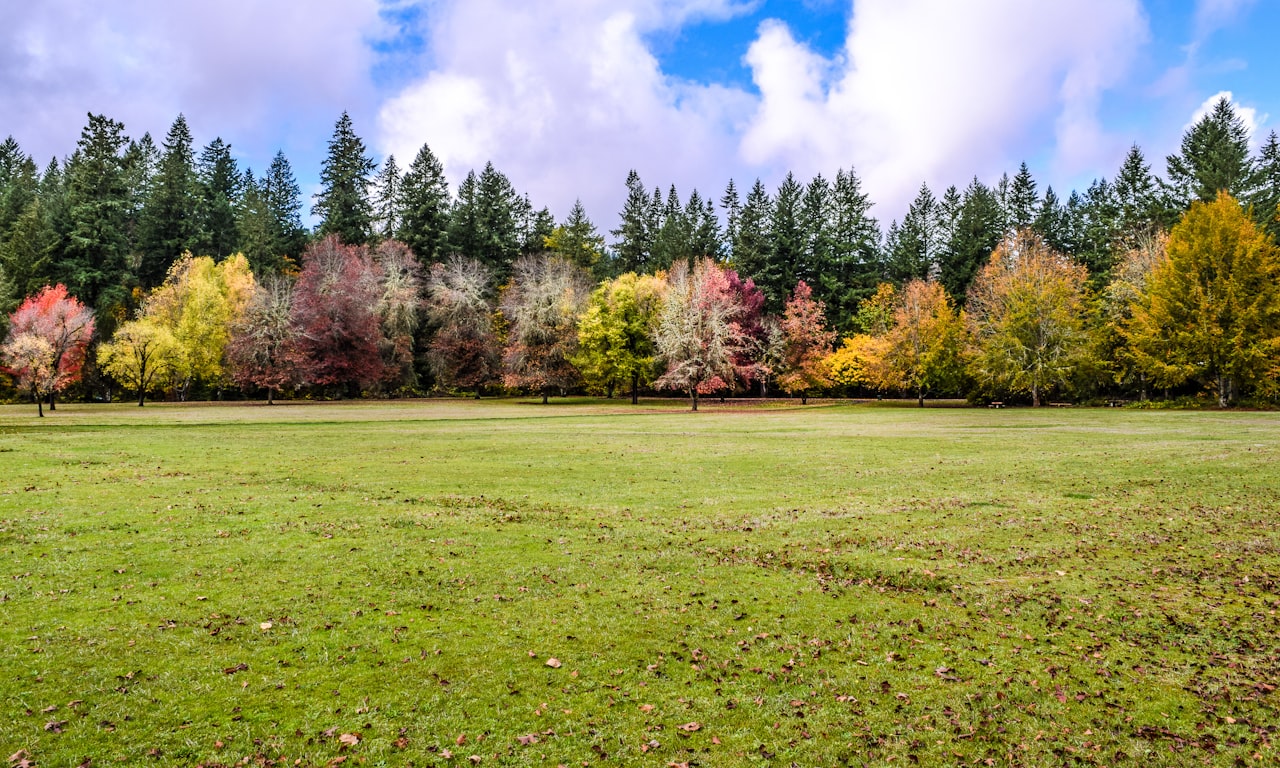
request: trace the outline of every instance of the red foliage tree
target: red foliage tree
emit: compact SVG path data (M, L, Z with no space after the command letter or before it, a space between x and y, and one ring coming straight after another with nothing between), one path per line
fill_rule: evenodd
M784 390L790 394L800 393L803 405L807 403L808 391L813 388L827 386L830 382L827 359L835 339L836 333L827 327L824 302L813 300L811 288L803 281L798 281L792 296L786 303L781 325L784 341L784 358L779 383Z
M23 336L29 336L43 340L49 347L47 365L37 366L45 370L47 380L39 389L42 394L48 394L50 410L55 409L54 393L63 390L80 379L88 347L94 332L93 312L77 299L69 295L65 285L46 286L25 301L9 317L10 326L9 339L14 341Z
M275 276L257 285L243 316L233 328L228 350L232 378L242 387L260 387L267 391L268 404L272 404L275 392L296 383L295 356L295 335L292 321L293 287L287 277Z
M438 381L442 386L474 390L478 399L483 387L497 380L501 370L499 346L493 326L493 309L486 299L492 279L491 271L477 260L454 256L446 263L433 265L427 281L427 314L436 331L427 350L427 358Z
M381 354L382 331L377 311L381 294L381 283L377 266L364 247L344 245L337 236L332 235L314 244L304 253L302 270L296 284L291 314L296 340L294 360L301 382L322 386L345 385L349 391L358 393L358 388L376 383L384 375L384 363Z

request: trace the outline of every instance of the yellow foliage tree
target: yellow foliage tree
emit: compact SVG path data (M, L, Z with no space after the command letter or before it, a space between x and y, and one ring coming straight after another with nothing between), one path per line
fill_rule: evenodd
M195 379L219 386L226 378L225 356L233 325L242 318L254 291L255 283L247 259L238 253L216 264L210 257L196 257L186 254L172 265L164 283L147 298L143 307L143 317L171 332L180 354L169 372L180 397L184 398Z
M169 329L152 319L144 318L124 323L118 328L110 341L100 345L98 349L98 362L103 371L126 387L137 391L139 407L144 405L146 393L156 388L184 363L182 349Z
M1165 256L1155 265L1124 329L1136 364L1158 385L1175 386L1189 380L1198 380L1215 390L1220 406L1229 406L1241 390L1257 384L1265 387L1275 367L1280 344L1280 261L1275 245L1234 198L1224 192L1211 202L1195 202L1170 233Z
M961 355L963 339L963 327L942 285L936 281L913 280L905 286L893 312L893 323L883 338L882 364L876 368L886 383L915 393L920 407L924 407L925 394L936 388L950 386L958 381L961 373Z

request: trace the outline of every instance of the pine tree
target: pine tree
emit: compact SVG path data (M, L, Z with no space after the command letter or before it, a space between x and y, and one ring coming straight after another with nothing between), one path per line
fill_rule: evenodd
M489 266L503 279L510 273L511 265L520 253L522 244L517 225L517 210L522 201L507 177L496 169L492 163L487 163L478 180L476 197L482 238L481 260ZM542 237L537 237L532 244L535 249L542 250ZM524 200L527 209L533 208Z
M832 220L833 195L831 186L822 175L818 173L806 187L801 204L800 216L804 242L803 255L794 272L797 281L804 281L810 288L815 299L829 309L832 292L828 283L823 278L834 273L834 250L831 228Z
M714 203L711 199L702 201L700 207L693 204L698 197L696 189L690 200L689 209L698 209L686 211L691 216L693 224L691 234L690 251L698 257L706 257L721 262L725 256L725 248Z
M396 236L411 248L423 264L441 263L447 255L447 241L449 222L450 194L443 166L425 143L418 152L403 178L401 186L401 203L402 219Z
M756 278L765 272L770 256L771 243L770 224L773 214L773 203L761 180L756 179L743 205L736 235L732 243L733 256L731 266L744 278Z
M335 126L334 133L328 145L328 154L321 168L321 192L315 196L312 214L322 220L316 234L321 237L336 233L347 244L363 244L371 241L373 212L369 196L370 176L376 167L374 161L366 155L365 143L355 134L350 116L344 111Z
M1030 227L1055 251L1071 254L1070 230L1066 209L1051 186L1046 191L1035 219Z
M403 178L393 155L388 155L374 182L374 233L379 240L393 239L402 226L403 214Z
M123 124L101 115L90 114L77 144L77 148L67 164L67 209L69 216L69 238L57 271L69 292L97 310L100 319L109 318L115 309L123 306L127 296L128 260L126 231L129 197L122 152L128 143Z
M246 169L240 184L241 193L237 211L238 235L241 250L255 275L261 277L279 273L284 265L276 250L275 221L267 201L263 183L256 179L251 169Z
M724 236L727 251L726 255L731 261L733 244L737 241L739 222L741 215L741 204L738 191L733 180L731 178L720 200L720 205L724 212L725 221Z
M661 206L660 222L656 228L652 252L653 268L658 269L669 269L673 264L686 260L692 256L688 249L691 227L674 183L669 189L665 202ZM661 195L656 189L653 208L658 206Z
M1004 217L1000 203L995 192L974 177L964 192L949 241L944 248L939 269L939 280L949 295L959 302L963 302L970 284L977 273L987 261L1003 235Z
M900 225L894 232L895 236L887 246L888 256L888 277L896 283L904 284L914 279L926 280L939 269L942 246L942 211L939 203L925 183L921 188Z
M163 149L150 194L142 211L137 248L140 258L137 277L144 288L153 288L162 282L172 262L184 252L194 250L199 243L198 196L195 172L192 137L184 116L180 114L173 123L163 143Z
M1178 211L1185 210L1192 200L1208 202L1216 199L1218 192L1225 191L1237 200L1248 200L1255 194L1258 186L1257 171L1249 152L1249 132L1243 120L1236 112L1229 99L1222 97L1213 108L1184 134L1178 154L1167 157L1167 189Z
M302 201L300 189L288 160L282 151L277 151L261 183L262 191L267 208L271 215L273 231L273 256L280 269L284 270L287 266L298 261L308 244L308 234L301 221Z
M231 152L231 145L216 137L212 142L203 149L197 164L197 178L200 197L201 238L197 248L201 255L207 255L219 261L238 251L238 231L236 217L236 206L239 201L241 176Z
M765 309L770 312L780 312L796 282L796 271L803 268L806 240L802 219L802 205L804 190L792 173L788 173L780 185L774 197L769 224L770 247L767 258L760 273L754 276L756 284L765 297Z
M1129 150L1114 183L1114 192L1118 209L1118 242L1112 245L1122 250L1134 247L1139 241L1152 235L1162 217L1158 185L1139 147L1135 144Z
M832 203L831 230L833 270L831 275L823 275L821 281L823 293L829 297L827 307L834 326L842 330L849 330L859 302L873 294L884 278L884 267L880 245L881 236L878 221L869 215L872 203L861 187L861 183L854 171L839 170L832 189Z
M123 155L126 184L129 190L126 232L130 260L135 276L140 264L140 237L142 233L142 216L145 205L152 192L161 156L149 133L144 133L141 139L130 142Z
M1074 254L1077 261L1087 268L1091 278L1097 284L1109 275L1116 253L1114 246L1118 239L1120 229L1120 209L1114 186L1103 178L1092 183L1083 197L1083 205L1078 209L1079 219L1075 225L1079 240L1078 251Z
M576 200L564 222L553 230L552 234L545 241L546 250L559 256L592 274L599 280L603 277L602 270L608 266L604 261L604 241L589 218L580 200Z
M1017 231L1030 227L1034 221L1040 205L1036 183L1024 161L1009 186L1005 202L1006 208L1006 224L1009 229Z
M626 185L628 192L620 216L619 229L611 230L610 234L615 238L614 249L617 255L618 271L622 273L632 272L643 273L651 269L653 233L649 226L649 198L637 171L633 169L627 174Z
M1280 139L1273 130L1260 150L1257 164L1259 179L1258 190L1250 201L1256 221L1274 241L1280 242Z

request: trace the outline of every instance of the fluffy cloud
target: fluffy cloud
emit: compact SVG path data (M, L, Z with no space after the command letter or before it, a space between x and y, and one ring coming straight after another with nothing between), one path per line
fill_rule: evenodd
M433 70L383 105L379 120L379 146L407 163L426 142L440 158L453 182L491 160L517 184L563 217L577 196L585 201L592 216L604 229L613 220L625 191L623 186L628 170L636 167L650 185L676 183L684 195L697 185L706 194L725 182L735 163L736 127L750 112L753 99L741 91L714 85L682 82L664 75L644 36L659 30L677 29L688 21L725 19L753 6L721 0L630 0L625 2L593 3L558 0L538 4L471 0L434 5L428 23Z
M675 79L663 72L648 42L649 33L703 19L724 19L754 6L724 1L630 0L608 3L563 0L534 4L486 0L434 3L428 22L432 64L430 72L383 105L378 145L408 160L425 141L441 157L452 180L490 160L560 214L580 195L598 222L611 223L622 198L626 171L635 166L650 185L675 182L684 193L694 186L714 195L731 176L744 185L759 176L774 184L787 169L805 177L855 166L885 215L897 215L923 180L933 185L962 184L975 172L990 177L1026 159L1052 162L1038 171L1059 176L1110 165L1123 154L1127 140L1107 135L1097 118L1100 96L1125 74L1132 55L1146 40L1147 24L1138 0L1048 0L1032 4L1017 0L857 0L843 51L829 59L810 49L779 21L764 21L744 58L759 92ZM1057 138L1051 158L1039 157L1046 134Z
M160 138L179 111L185 113L200 141L220 132L239 148L255 147L269 159L283 127L297 125L307 132L301 144L323 144L328 132L314 130L314 124L330 126L344 107L359 111L363 102L370 101L369 74L375 55L367 43L383 33L377 0L323 3L298 0L264 3L254 0L223 0L213 3L167 2L163 0L45 0L9 5L0 34L0 115L24 148L42 159L70 152L90 110L122 121L133 137L150 130Z
M1147 23L1137 0L1059 0L1031 3L1014 0L976 0L959 4L948 0L861 0L856 3L845 50L831 61L815 55L779 24L766 24L747 56L762 97L757 112L743 140L744 157L755 164L780 161L802 173L854 165L874 195L890 211L900 211L924 179L936 188L951 183L964 184L970 174L990 175L1009 168L1020 152L1036 152L1050 132L1057 138L1050 175L1065 176L1109 162L1123 150L1123 140L1107 136L1098 122L1098 103L1104 91L1124 76L1132 55L1146 41Z

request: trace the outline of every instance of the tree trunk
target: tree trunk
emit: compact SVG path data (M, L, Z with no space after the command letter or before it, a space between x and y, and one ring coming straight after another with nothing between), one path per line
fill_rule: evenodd
M923 388L919 388L917 393L918 395L918 405L921 409L925 407L924 391Z
M273 391L274 391L272 387L267 387L267 405L273 405Z
M145 398L145 389L141 388L139 389L138 404L137 402L138 407L143 407Z
M1033 386L1031 390L1033 401L1032 405L1036 408L1040 407L1041 404L1040 399L1040 394L1038 386Z
M631 403L634 405L638 404L638 372L633 372L631 382Z
M1232 397L1232 378L1229 376L1218 376L1218 393L1219 407L1224 408L1229 407Z
M544 387L542 391L542 404L546 405L549 401L548 402L548 397L549 387Z
M50 411L56 410L55 397L55 391L51 390L48 395L48 406Z
M616 382L611 379L607 385L607 399L613 399Z
M801 392L802 406L807 405L807 390Z
M38 410L38 416L43 418L43 400L38 394L33 398L37 402Z
M481 385L477 384L475 388L475 399L480 401L481 397Z
M692 406L691 410L695 412L698 411L698 392L695 386L691 391L692 401Z

